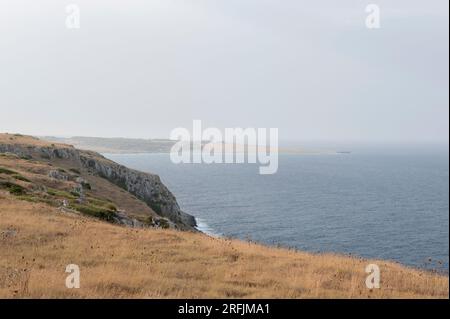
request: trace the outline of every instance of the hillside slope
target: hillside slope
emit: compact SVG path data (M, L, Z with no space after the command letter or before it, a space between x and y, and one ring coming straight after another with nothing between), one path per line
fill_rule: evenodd
M112 209L112 212L101 212L102 216L107 219L116 219L120 217L129 217L146 222L151 217L151 223L158 221L170 227L186 230L195 230L196 223L194 217L182 212L174 196L162 183L158 176L133 170L113 162L92 151L83 151L66 144L53 144L28 136L5 134L0 134L0 166L14 173L0 175L0 183L3 179L3 189L7 186L18 188L22 188L22 198L51 200L55 205L63 205L84 212L108 205L100 205L100 201L113 203L117 209ZM21 179L14 178L16 175L26 177Z
M35 297L65 298L70 297L95 298L112 297L135 298L264 298L392 298L396 297L413 298L448 298L448 277L410 269L393 263L325 254L310 254L283 249L270 248L242 241L212 238L201 233L185 232L167 229L146 228L140 229L124 227L102 222L97 219L61 211L43 203L31 203L19 200L5 191L0 191L0 298ZM365 266L370 263L377 263L381 270L381 289L368 290L365 285ZM80 289L69 289L65 288L66 268L67 264L77 264L80 268Z
M187 214L181 212L174 198L155 175L139 173L114 163L93 152L79 151L68 145L47 143L30 137L0 134L0 298L48 297L53 298L81 297L86 298L120 297L127 298L330 298L448 298L448 276L411 269L395 263L328 254L312 254L286 249L267 247L243 241L213 238L195 231L179 231L194 229ZM366 276L365 269L369 263L376 263L381 269L381 289L371 289L365 287ZM65 285L67 264L79 265L81 273L81 289L68 289ZM158 191L153 193L140 191L137 185ZM150 207L156 203L162 203L155 206L157 211Z

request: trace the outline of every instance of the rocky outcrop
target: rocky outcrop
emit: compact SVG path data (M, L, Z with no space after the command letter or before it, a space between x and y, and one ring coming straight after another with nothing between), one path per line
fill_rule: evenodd
M81 155L80 159L82 166L124 189L143 201L155 211L159 215L167 218L171 221L178 225L186 225L193 228L196 224L194 217L181 211L181 210L174 196L161 181L158 175L151 174L133 170L104 158L100 160L92 157Z
M11 144L0 144L0 153L12 153L24 158L29 158L49 160L61 160L70 161L72 166L76 166L81 169L104 178L132 194L143 201L159 215L166 218L176 225L178 228L186 230L194 230L196 225L195 218L181 210L174 196L161 181L158 175L146 173L131 169L107 159L101 155L95 152L78 150L70 146L65 147L57 146L42 146Z
M49 177L59 180L62 180L67 181L69 178L70 177L66 174L58 170L50 170L50 172L48 174Z

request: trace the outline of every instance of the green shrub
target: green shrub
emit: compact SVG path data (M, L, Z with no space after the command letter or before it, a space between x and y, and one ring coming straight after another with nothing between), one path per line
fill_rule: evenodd
M18 185L14 185L9 188L9 192L14 195L21 195L27 192L25 190L22 186Z
M70 190L70 194L73 195L71 196L76 198L80 197L80 194L77 192L73 190L71 192Z
M155 222L152 216L147 216L149 217L143 218L138 219L146 225L148 226L152 226L156 223Z
M111 202L104 200L92 197L89 197L88 200L89 204L100 207L105 208L112 211L117 211L117 208L115 204Z
M116 215L114 211L99 207L92 205L84 205L76 204L72 203L70 207L84 214L99 218L108 221L112 222L114 219L112 218Z
M0 167L0 173L10 175L17 174L17 172L11 170L6 168Z
M81 186L86 189L89 190L93 189L92 188L90 184L90 183L83 181L82 183L81 181Z
M14 179L22 181L27 182L31 182L30 180L21 175L17 174L16 174L11 177L16 178Z
M164 219L160 219L159 222L159 226L164 229L168 229L170 226L168 221Z
M10 194L15 195L21 195L26 193L26 189L23 187L19 185L9 182L0 182L0 187L6 188L9 192Z
M87 195L88 202L93 205L98 206L105 206L110 203L103 200L93 197L92 197L89 195Z
M47 191L48 194L54 196L61 197L69 199L74 199L79 197L78 193L75 197L73 194L72 194L66 191L59 190L51 188L48 188Z

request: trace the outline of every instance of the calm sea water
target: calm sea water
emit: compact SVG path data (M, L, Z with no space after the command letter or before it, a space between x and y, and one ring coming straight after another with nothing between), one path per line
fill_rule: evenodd
M278 173L271 175L259 175L257 164L184 164L176 165L171 162L168 154L136 154L130 155L104 154L109 158L132 168L159 174L164 182L176 196L183 210L196 216L201 230L214 234L253 240L268 244L288 246L308 251L349 253L364 257L394 260L410 266L438 269L448 273L449 245L449 160L447 151L429 151L425 152L355 152L351 154L321 155L280 155Z

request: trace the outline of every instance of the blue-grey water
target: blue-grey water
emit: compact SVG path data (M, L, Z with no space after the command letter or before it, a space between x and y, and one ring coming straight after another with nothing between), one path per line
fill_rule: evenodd
M253 240L268 244L287 246L314 252L335 252L397 261L410 266L436 269L448 273L449 247L449 160L447 151L407 152L354 152L350 154L316 155L296 155L280 154L278 172L273 175L258 175L258 164L172 164L168 154L105 154L109 158L132 168L159 174L164 182L175 195L183 210L196 216L202 230L215 234Z

